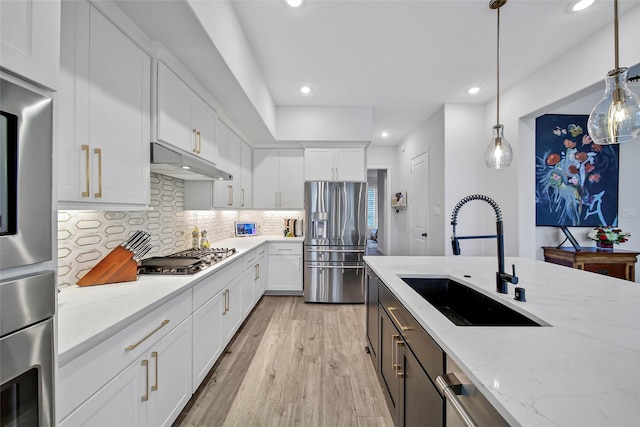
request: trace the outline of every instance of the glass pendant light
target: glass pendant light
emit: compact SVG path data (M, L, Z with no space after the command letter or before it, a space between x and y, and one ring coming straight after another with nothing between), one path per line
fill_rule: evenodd
M614 0L614 40L615 68L607 73L605 80L606 86L604 97L596 104L589 117L587 126L590 137L597 144L604 145L622 143L637 139L640 135L640 106L639 97L627 87L627 81L628 69L624 67L619 67L618 40L618 1Z
M490 169L497 170L501 168L510 166L513 156L513 152L510 143L505 139L503 134L504 128L500 123L499 108L500 78L500 8L507 3L508 0L490 0L490 9L497 9L497 84L496 107L496 124L493 128L493 136L485 152L485 160L486 166Z

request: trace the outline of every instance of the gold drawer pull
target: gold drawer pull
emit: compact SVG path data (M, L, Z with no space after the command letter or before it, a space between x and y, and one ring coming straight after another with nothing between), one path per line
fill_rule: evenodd
M134 349L158 331L163 327L171 321L167 319L163 320L161 324L155 329L139 341L137 343L130 345L125 348L125 350L129 351Z
M396 310L398 310L398 308L392 307L387 307L389 313L395 322L400 328L403 331L408 331L412 329L410 326L405 326L399 321L394 312Z

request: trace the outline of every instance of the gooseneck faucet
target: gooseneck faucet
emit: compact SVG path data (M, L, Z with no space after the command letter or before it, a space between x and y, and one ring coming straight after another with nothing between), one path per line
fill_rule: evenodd
M453 227L453 235L451 239L452 247L454 255L460 255L460 249L459 240L468 239L474 239L497 238L497 244L498 270L496 274L496 289L498 293L508 294L508 287L507 283L518 284L518 278L515 271L515 265L512 265L512 275L505 272L504 240L503 235L503 224L501 211L497 203L487 195L475 194L466 197L459 201L452 212L451 223ZM496 217L496 227L497 231L495 235L456 236L457 215L464 204L474 200L480 200L486 202L494 209Z

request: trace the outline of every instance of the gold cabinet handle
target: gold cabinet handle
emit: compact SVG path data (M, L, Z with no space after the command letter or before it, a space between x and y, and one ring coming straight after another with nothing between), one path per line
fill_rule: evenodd
M95 148L94 153L98 155L98 192L94 194L94 197L99 198L103 197L102 196L102 150L99 148Z
M398 357L397 356L397 354L395 344L397 339L399 339L399 335L395 334L394 333L391 337L391 347L392 345L391 357L392 369L397 372L398 365L396 360L394 360L394 356Z
M224 291L224 296L225 298L223 315L227 315L226 314L229 310L228 305L229 307L229 300L228 302L229 296L229 291L228 289Z
M142 361L142 366L144 366L146 371L145 389L145 393L142 397L142 401L148 401L149 397L149 374L148 359L147 361L146 359Z
M256 264L255 266L256 270L256 275L255 280L258 280L260 277L260 264Z
M85 144L84 143L81 147L82 151L86 151L85 164L85 173L86 177L85 184L85 191L82 192L82 197L89 197L90 193L90 160L89 145Z
M163 327L171 321L167 319L164 319L160 325L136 343L125 347L125 350L129 351L134 349L141 344L150 337Z
M229 195L229 199L228 206L233 206L233 187L232 185L228 185Z
M157 391L158 389L158 369L159 357L158 352L155 351L151 353L152 358L155 358L155 384L151 387L151 391Z
M193 146L192 152L197 154L198 153L197 142L197 136L198 132L197 129L193 129L193 135L194 133L193 139L194 137Z
M400 370L402 367L399 362L399 357L398 350L399 348L404 346L404 342L398 336L398 341L397 339L395 347L396 367L396 378L403 378L404 376L404 372Z
M241 207L244 207L245 205L245 190L244 188L240 191L242 191L242 200Z
M201 154L202 145L201 140L201 132L199 131L197 131L197 154Z
M394 312L394 311L398 309L394 307L387 307L387 309L397 325L402 331L408 331L412 329L410 326L406 326L401 323L396 316Z

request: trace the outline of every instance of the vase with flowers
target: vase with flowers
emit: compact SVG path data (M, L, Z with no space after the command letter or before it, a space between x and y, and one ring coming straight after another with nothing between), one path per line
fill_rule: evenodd
M595 241L596 241L596 246L598 250L613 250L613 245L623 243L627 241L631 233L624 233L621 229L608 226L602 226L595 228L588 233L587 237Z

